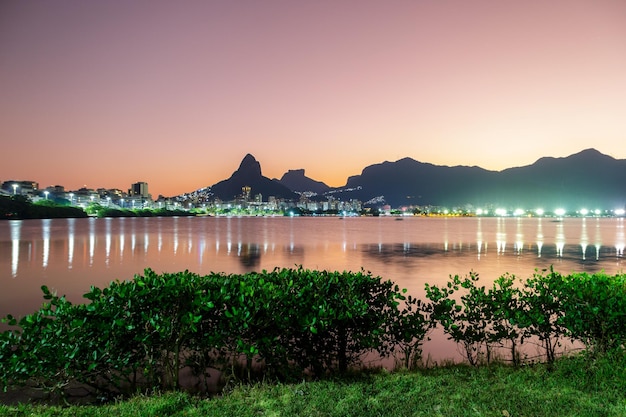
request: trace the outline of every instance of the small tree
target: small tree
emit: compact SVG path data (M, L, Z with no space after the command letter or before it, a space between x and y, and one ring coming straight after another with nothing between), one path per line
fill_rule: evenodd
M405 300L403 296L403 305L402 309L398 308L393 313L387 331L391 337L392 344L401 355L401 365L407 369L415 369L418 365L422 357L422 346L429 332L434 326L431 316L433 310L433 306L409 295ZM406 294L406 288L401 292Z
M533 277L526 280L520 294L520 306L515 317L518 325L522 330L522 341L532 337L537 337L540 345L544 350L548 363L553 363L556 358L556 349L561 343L561 338L565 335L567 330L563 323L565 308L563 293L564 280L562 275L554 271L552 266L547 274L542 275L548 271L543 269L542 273L534 272Z
M518 305L518 292L513 286L513 278L507 275L500 277L488 291L485 286L478 286L479 275L474 272L462 279L457 275L450 278L445 288L426 285L427 296L432 302L432 319L443 327L444 331L453 340L462 346L465 357L471 365L476 366L483 361L491 363L494 347L503 347L505 341L511 344L512 362L518 363L516 347L518 342L519 332L515 324L514 313Z

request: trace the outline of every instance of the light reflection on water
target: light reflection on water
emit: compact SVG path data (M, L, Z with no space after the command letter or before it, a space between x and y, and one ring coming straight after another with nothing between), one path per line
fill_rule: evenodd
M557 264L566 259L579 269L620 271L625 243L623 218L602 219L598 218L565 219L561 221L538 218L447 218L439 219L405 218L403 222L393 222L394 218L364 218L348 219L326 218L263 218L125 218L12 221L0 223L0 245L11 247L0 254L0 266L11 265L2 275L25 280L38 269L43 275L51 264L56 269L72 269L75 262L102 270L125 266L141 273L146 260L155 269L172 265L183 265L202 274L211 265L225 266L224 272L243 272L257 266L293 266L291 256L332 269L350 269L355 265L369 269L367 263L379 253L383 262L390 256L428 258L444 254L463 257L469 265L477 265L476 261L486 260L479 265L490 271L494 246L498 259L524 259L531 265ZM258 262L244 261L245 269L228 257L245 257L251 251L257 253ZM385 261L387 272L380 275L398 275ZM350 256L337 256L337 249ZM593 237L590 247L590 227ZM401 244L401 252L394 248ZM268 262L260 262L261 255ZM476 257L470 256L470 247Z
M400 221L395 218L264 218L132 218L32 220L0 222L0 317L9 314L22 315L34 311L42 303L40 285L46 285L75 302L82 302L82 296L92 285L103 287L115 279L129 279L149 267L158 272L190 271L205 274L212 272L241 273L249 271L301 265L307 268L356 271L362 268L386 279L391 279L417 296L423 296L424 283L443 284L451 274L465 275L471 271L480 272L481 279L492 280L507 272L522 278L530 277L535 270L553 267L564 274L575 271L622 273L625 241L623 218L566 218L561 221L547 218L404 218Z

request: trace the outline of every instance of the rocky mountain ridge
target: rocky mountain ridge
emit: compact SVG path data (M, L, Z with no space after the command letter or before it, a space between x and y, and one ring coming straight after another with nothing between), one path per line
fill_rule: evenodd
M245 156L238 169L229 178L209 187L213 195L224 201L231 200L242 194L242 187L247 186L251 188L251 195L262 194L264 201L270 196L288 199L298 199L303 193L311 198L325 200L330 195L344 200L355 199L375 205L388 204L394 207L407 205L460 206L466 205L479 206L489 205L545 207L559 205L578 207L614 206L623 208L626 203L626 160L619 160L593 149L587 149L564 158L543 157L531 165L511 168L500 171L491 171L475 166L443 166L420 162L411 158L404 158L394 162L387 161L365 167L360 174L349 177L343 187L331 188L322 182L306 177L304 169L290 170L279 179L270 179L262 175L260 163L249 153Z

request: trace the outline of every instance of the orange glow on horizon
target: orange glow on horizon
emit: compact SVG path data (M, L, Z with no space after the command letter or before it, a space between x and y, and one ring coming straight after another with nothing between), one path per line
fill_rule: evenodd
M8 2L0 16L2 61L0 76L0 139L7 155L0 167L0 181L30 179L44 187L58 184L74 190L83 186L125 189L138 180L148 182L151 195L175 195L211 185L231 176L247 152L255 156L267 178L279 178L290 169L305 169L305 176L339 187L366 166L407 157L439 165L466 165L498 170L531 164L543 156L564 157L591 147L618 159L626 159L626 113L622 102L626 88L626 2L610 0L557 0L549 2L494 2L489 0L436 2L297 2L288 4L272 0L261 3L199 2L181 6L170 2L140 0L131 4L69 0L61 4Z

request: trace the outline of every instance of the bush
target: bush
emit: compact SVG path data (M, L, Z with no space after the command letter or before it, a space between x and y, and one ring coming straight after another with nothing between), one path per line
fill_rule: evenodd
M404 367L413 368L420 358L422 345L432 327L441 326L450 338L463 346L467 361L473 365L493 362L493 348L510 348L512 364L520 364L518 345L528 340L538 340L550 364L556 359L557 348L564 337L582 341L591 355L622 352L626 338L626 275L580 274L564 276L551 270L538 272L518 285L513 276L505 275L494 281L492 287L479 286L479 275L473 272L464 278L452 276L445 286L426 286L427 303L405 295L394 283L364 272L312 271L301 268L277 269L240 275L212 273L203 277L188 271L158 274L149 269L129 281L115 281L102 290L93 286L85 296L88 303L75 305L42 287L44 302L39 310L20 319L8 315L3 321L17 328L0 333L0 382L4 388L27 385L53 393L63 393L69 385L80 384L91 392L111 396L130 393L180 389L180 370L188 367L205 387L211 370L217 370L227 377L250 381L258 370L262 376L283 380L325 376L335 372L343 373L359 363L364 354L375 351L381 356L400 353Z
M49 391L59 391L71 381L83 384L97 392L115 394L141 391L178 389L180 370L188 365L198 377L206 377L209 367L239 378L251 378L253 361L263 363L268 375L279 378L302 377L308 372L319 377L335 370L344 372L367 351L377 351L382 355L390 353L394 342L388 326L399 315L398 304L402 296L391 282L365 273L314 271L298 268L240 275L213 274L201 276L188 272L158 274L148 269L130 281L115 281L103 289L93 287L85 296L89 304L75 305L43 288L45 299L50 300L40 310L19 320L9 316L5 321L21 329L3 333L0 342L1 369L5 388L27 383ZM243 357L245 373L236 375L235 370L240 369Z
M519 330L512 315L518 309L518 290L513 286L514 277L506 275L501 277L495 281L492 288L487 290L485 286L476 286L480 276L476 272L472 272L462 280L458 275L451 277L445 288L426 284L426 296L432 303L432 319L434 323L442 326L449 338L462 345L465 357L471 365L476 366L483 362L490 363L494 347L503 347L507 342L511 350L511 361L515 364L520 363L516 347L521 342Z
M604 273L599 273L591 275L584 273L577 273L566 277L563 281L563 299L562 308L564 309L563 324L572 338L583 342L588 350L593 353L604 354L612 350L623 348L626 341L626 275L619 275L611 276Z
M403 298L391 281L384 281L367 273L316 271L300 268L296 269L278 269L268 272L223 276L220 289L221 299L215 300L217 316L225 318L220 333L228 336L222 341L222 348L235 357L240 354L245 356L249 373L254 358L264 363L269 373L281 377L287 377L289 372L301 377L306 372L320 376L332 371L344 372L352 365L358 362L362 354L368 351L377 351L382 355L388 354L391 347L391 339L385 328L391 317L398 314L398 299Z
M609 276L603 273L590 275L582 273L565 276L551 269L535 272L532 277L516 285L514 276L504 275L496 280L491 289L478 285L478 274L473 273L463 279L458 276L451 277L445 287L426 285L426 294L431 303L433 325L441 325L449 338L462 345L467 361L473 365L491 361L491 350L495 347L508 347L511 351L511 362L516 365L520 363L518 346L524 342L537 341L544 351L546 361L551 364L555 361L559 347L565 337L584 343L588 351L602 354L614 349L623 349L626 342L626 275Z
M77 353L80 348L82 322L79 321L77 311L80 307L74 306L63 297L58 297L50 292L46 286L42 286L45 301L39 311L24 317L18 321L10 315L3 320L10 325L19 325L20 330L9 331L3 332L0 338L0 371L2 388L20 386L28 383L49 393L61 393L77 377L76 360Z
M535 337L544 350L548 363L553 363L556 358L557 350L561 343L561 338L567 334L567 330L563 323L565 312L565 303L563 291L564 285L564 278L560 273L555 272L552 268L548 271L536 272L532 277L526 280L520 294L520 306L515 315L517 325L522 329L522 341Z

